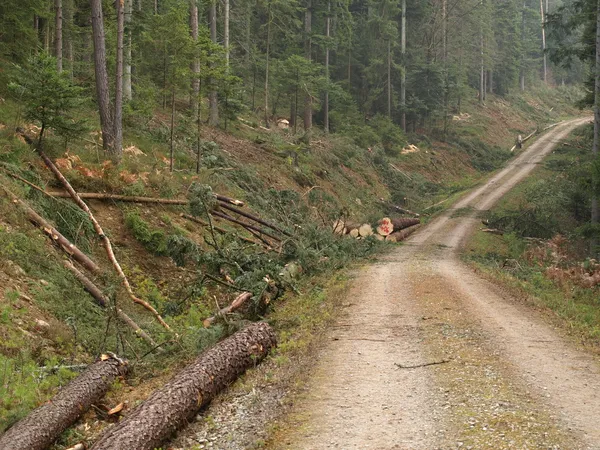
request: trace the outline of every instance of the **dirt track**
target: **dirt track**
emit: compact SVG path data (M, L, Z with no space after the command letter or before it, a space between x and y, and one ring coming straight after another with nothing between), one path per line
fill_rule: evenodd
M292 417L299 426L274 447L290 449L440 449L461 448L482 449L525 448L600 449L600 363L563 338L534 311L521 304L507 292L479 277L458 260L457 252L465 238L477 223L476 211L489 209L499 198L526 176L553 147L584 119L560 125L546 134L488 182L468 195L379 264L364 269L358 276L348 297L352 302L331 332L328 343L317 362L305 396L297 400ZM453 211L464 208L468 215L452 217Z

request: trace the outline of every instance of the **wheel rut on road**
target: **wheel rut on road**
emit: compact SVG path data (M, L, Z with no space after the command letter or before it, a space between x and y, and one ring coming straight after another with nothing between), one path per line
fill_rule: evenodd
M579 349L504 289L483 279L461 263L457 255L461 245L477 223L477 213L488 209L536 167L561 139L588 119L579 119L561 124L545 135L483 185L470 193L399 248L376 264L360 271L348 296L350 304L329 333L303 395L296 399L292 415L297 426L281 442L273 443L272 448L299 449L411 449L490 448L600 449L600 365L597 358ZM455 210L463 211L460 217L452 217Z

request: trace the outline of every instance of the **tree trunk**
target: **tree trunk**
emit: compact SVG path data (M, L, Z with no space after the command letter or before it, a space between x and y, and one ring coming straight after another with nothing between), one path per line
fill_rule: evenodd
M312 0L307 0L305 15L305 57L308 62L312 62ZM304 125L305 131L309 131L312 127L312 97L309 91L307 92L305 97L304 118Z
M393 225L394 231L399 231L412 226L416 225L420 223L420 219L414 218L395 218L390 221Z
M97 99L99 110L104 150L110 153L113 151L114 141L114 126L111 112L109 83L107 69L105 39L102 6L102 0L90 0L92 17L92 27L94 50L95 82Z
M387 52L387 114L391 119L392 109L392 91L391 72L392 60L391 43L391 39L388 39Z
M67 32L63 34L64 47L66 55L65 56L68 62L68 68L69 74L72 80L74 73L73 36L73 11L74 5L70 3L64 10L64 19L67 25Z
M55 51L57 67L57 72L62 72L63 68L63 11L62 0L55 0L55 41Z
M399 242L403 241L420 228L420 225L415 225L408 228L401 230L402 231L397 231L391 234L386 237L386 241L395 242Z
M594 126L593 155L596 163L599 157L600 135L600 0L597 3L596 31L595 76L595 90L594 113ZM598 225L600 222L600 211L598 197L598 191L600 187L600 181L598 177L597 171L594 172L593 187L591 217L591 221L592 225ZM592 239L591 244L591 249L592 257L596 258L600 257L599 252L597 239Z
M328 0L328 12L326 20L326 39L325 62L325 71L326 81L329 85L330 79L330 48L331 26L331 0ZM325 133L329 133L330 129L329 116L329 88L328 85L325 91L324 108L324 129Z
M521 41L522 49L520 73L520 87L522 92L526 91L525 90L525 57L526 53L525 48L526 26L526 12L527 4L524 0L522 13L521 36Z
M224 0L224 42L225 52L226 66L229 70L230 58L230 0Z
M170 142L169 146L170 156L170 165L169 163L170 172L172 173L174 169L174 138L175 116L175 87L174 83L172 88L171 103L171 109L170 132Z
M125 52L124 63L123 86L123 97L126 102L132 101L132 24L133 0L125 0Z
M112 153L112 157L118 161L122 156L123 131L122 122L123 90L123 64L124 26L124 0L116 0L117 18L117 41L116 64L115 104L114 123L114 145Z
M190 105L192 109L192 117L193 121L196 125L197 137L196 135L197 157L197 164L196 171L199 173L201 156L200 153L200 117L199 113L200 107L200 61L198 56L196 53L191 66L192 76ZM190 0L190 31L192 39L197 44L199 33L198 6L196 0Z
M162 442L191 420L200 408L209 403L218 393L226 388L248 369L253 367L267 355L276 345L275 334L268 324L262 323L255 323L236 333L201 355L191 364L184 369L162 388L155 392L143 403L134 410L124 419L104 432L91 450L152 450L161 446Z
M217 127L219 122L218 99L218 95L214 85L216 80L212 79L211 82L211 91L209 95L209 126ZM210 34L212 42L216 44L217 42L217 21L216 4L216 0L212 0L210 6L209 10Z
M265 69L265 79L264 100L265 127L270 128L269 117L269 70L270 60L271 28L272 24L271 5L271 0L268 1L267 16L267 32L266 51L265 60L266 58Z
M542 25L542 40L543 62L543 79L544 83L547 83L547 65L546 42L546 28L545 17L544 4L544 0L540 0L541 23Z
M484 50L484 40L483 31L481 28L480 33L480 72L479 95L479 100L480 104L483 104L485 99L485 81Z
M401 40L402 67L401 82L401 125L404 131L407 132L406 123L406 68L407 70L406 61L406 0L402 0L402 13Z
M60 390L57 395L8 429L0 438L0 450L45 450L93 404L102 398L112 386L115 379L126 374L128 370L127 363L115 357L103 354L101 360L90 366L80 375Z

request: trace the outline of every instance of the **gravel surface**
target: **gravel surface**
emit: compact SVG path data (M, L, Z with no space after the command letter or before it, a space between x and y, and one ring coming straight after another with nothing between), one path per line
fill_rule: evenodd
M279 386L266 382L270 362L251 375L246 387L238 387L220 399L179 437L175 447L233 449L255 448L288 449L502 449L600 449L600 362L565 338L534 311L519 303L508 291L482 279L458 260L458 249L477 222L477 212L488 209L534 168L556 143L585 120L575 120L559 126L550 131L486 183L459 201L455 207L418 232L404 245L378 263L360 271L347 296L348 304L324 339L323 347L315 356L305 384L291 396ZM268 428L284 412L288 413L275 430ZM303 374L299 367L290 379ZM454 210L468 211L457 218Z

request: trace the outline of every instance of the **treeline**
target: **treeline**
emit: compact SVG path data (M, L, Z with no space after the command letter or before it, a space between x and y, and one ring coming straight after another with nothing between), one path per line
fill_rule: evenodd
M449 115L460 113L463 102L477 97L482 104L489 93L504 95L545 83L579 83L583 72L579 64L567 70L551 62L544 51L562 40L546 32L547 17L564 5L558 0L118 0L3 0L0 6L0 48L3 83L11 76L11 63L26 64L28 58L43 49L56 57L56 66L78 82L98 104L106 149L118 157L121 151L122 120L137 124L148 121L158 106L170 112L172 122L176 114L184 114L192 123L224 126L243 112L254 111L268 128L279 116L288 118L293 129L310 130L314 123L327 131L352 133L371 120L381 120L391 134L400 129L435 128L446 130Z

